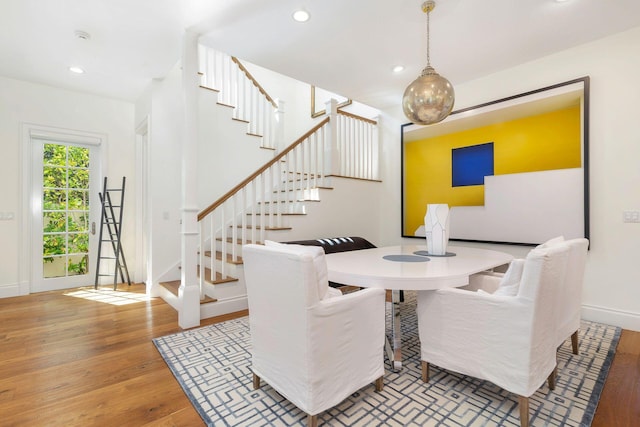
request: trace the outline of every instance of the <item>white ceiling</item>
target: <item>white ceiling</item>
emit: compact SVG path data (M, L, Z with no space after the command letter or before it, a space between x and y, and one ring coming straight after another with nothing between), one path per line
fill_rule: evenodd
M162 78L179 58L184 28L192 28L203 34L203 41L216 48L253 63L379 108L399 105L404 89L426 65L426 16L420 9L422 0L50 0L0 0L0 75L134 102L152 78ZM551 0L439 0L431 18L431 61L436 70L456 85L511 66L640 25L640 2L636 0L570 0L561 4ZM304 25L291 20L291 12L301 7L310 12L312 18ZM86 74L75 75L67 71L70 64L86 68ZM81 40L74 36L75 29L91 33L91 40ZM391 70L398 63L407 67L403 73L393 74Z

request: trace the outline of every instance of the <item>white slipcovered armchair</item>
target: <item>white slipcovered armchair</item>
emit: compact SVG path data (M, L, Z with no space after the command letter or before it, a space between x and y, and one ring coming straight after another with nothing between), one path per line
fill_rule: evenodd
M555 327L557 340L556 346L560 347L567 338L571 337L572 348L573 354L578 354L579 349L578 334L581 317L581 310L582 292L589 241L584 238L566 240L562 236L551 239L536 248L544 248L559 245L569 246L568 262L564 278L556 297L556 311L557 323ZM469 285L463 288L469 290L480 290L491 293L510 294L509 285L515 278L510 278L503 273L483 272L472 276ZM517 266L524 260L514 260L508 273L515 275L522 268Z
M549 388L554 388L554 376L556 364L555 305L556 292L564 278L568 255L568 246L558 246L531 250L525 260L515 260L505 275L517 288L514 296L477 292L455 288L418 292L417 307L423 381L428 381L430 364L489 381L519 396L521 426L527 426L529 421L528 398L549 378Z
M557 315L558 323L556 336L557 336L556 347L560 347L569 336L571 337L572 347L573 354L578 354L579 343L578 342L578 331L580 326L582 293L586 261L588 250L589 241L584 238L578 238L563 242L569 247L569 255L568 264L563 285L560 290L557 300Z
M339 291L329 290L324 251L320 246L285 245L269 242L270 246L248 245L243 246L244 270L248 297L254 388L259 388L261 378L296 406L306 413L309 425L317 425L317 414L331 408L362 387L374 382L377 392L381 390L384 371L385 293L383 289L368 289L343 295Z

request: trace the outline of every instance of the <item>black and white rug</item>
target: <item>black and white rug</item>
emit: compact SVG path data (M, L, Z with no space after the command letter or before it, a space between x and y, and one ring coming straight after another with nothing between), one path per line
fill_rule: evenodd
M335 407L319 414L319 425L335 426L520 426L517 397L488 382L431 366L430 383L424 384L420 378L419 343L415 310L415 298L408 292L407 302L401 304L403 336L403 369L398 372L391 371L387 362L383 391L376 394L373 384L362 389ZM306 426L306 415L264 383L258 391L252 389L249 319L245 317L154 339L154 343L192 403L208 426ZM558 376L555 390L550 391L545 383L530 399L531 426L590 426L621 332L617 327L583 321L580 331L580 355L572 355L570 339L558 351Z

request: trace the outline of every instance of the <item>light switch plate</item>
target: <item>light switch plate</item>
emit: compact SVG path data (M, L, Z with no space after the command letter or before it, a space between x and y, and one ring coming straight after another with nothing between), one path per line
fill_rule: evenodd
M628 211L623 211L623 222L628 223L640 223L640 211L636 211L626 210Z

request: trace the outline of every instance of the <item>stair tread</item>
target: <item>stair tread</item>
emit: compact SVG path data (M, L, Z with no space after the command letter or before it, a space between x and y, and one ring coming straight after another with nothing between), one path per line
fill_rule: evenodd
M297 213L281 212L280 215L287 216L306 215L305 213ZM265 212L264 215L277 215L277 213L273 213ZM262 213L258 212L256 212L255 215L263 215ZM254 214L250 213L247 213L248 216L252 216Z
M236 243L240 245L253 243L254 244L264 244L260 241L252 242L248 240L247 240L243 242L242 239L238 239L240 238L236 239ZM226 240L227 243L233 243L233 239L230 237L229 236ZM216 241L222 241L222 238L217 236Z
M318 189L328 190L332 190L335 188L331 187L321 186L315 186L317 187L304 188L300 189L300 188L287 189L283 190L274 190L273 193L277 193L279 192L284 193L298 191L302 191Z
M203 89L209 90L215 92L219 93L220 91L217 89L202 85L198 86Z
M290 230L293 228L291 227L270 227L268 226L264 228L267 231L273 231L286 230ZM253 225L248 225L244 227L246 229L254 229ZM256 225L255 229L258 230L263 228L261 227ZM239 228L243 228L243 226L241 225L236 226Z
M178 296L179 294L179 290L178 290L181 283L181 281L179 280L174 280L176 281L160 282L160 285L170 291L173 295ZM205 295L204 299L200 300L200 304L210 303L213 302L217 302L217 299Z
M212 284L216 284L233 282L238 281L238 279L230 276L224 277L219 273L221 272L216 272L216 279L212 281L211 274L211 269L205 267L205 281ZM200 267L197 270L197 277L200 277ZM179 269L182 267L178 267Z
M207 268L205 268L205 280L210 283L214 285L219 284L233 282L238 281L238 279L230 276L224 277L219 273L221 272L216 272L216 277L214 281L211 277L211 269ZM200 269L198 269L198 276L199 278L199 273Z
M234 261L231 253L226 253L226 258L227 262L235 265L239 265L243 264L243 262L242 257L238 256L237 255L237 260ZM222 252L220 251L216 251L216 259L218 260L222 260ZM206 257L211 257L211 251L205 251L204 253Z

